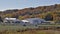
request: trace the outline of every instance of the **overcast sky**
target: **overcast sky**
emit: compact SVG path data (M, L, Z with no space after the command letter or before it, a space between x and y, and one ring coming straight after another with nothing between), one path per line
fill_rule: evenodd
M35 7L40 6L51 5L56 4L60 4L60 0L0 0L0 10L4 10L11 9L21 9L29 7Z

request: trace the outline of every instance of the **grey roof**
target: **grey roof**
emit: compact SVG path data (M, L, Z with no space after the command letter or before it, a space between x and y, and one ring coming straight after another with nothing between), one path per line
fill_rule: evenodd
M29 18L25 20L35 20L46 21L44 19L38 18Z
M31 23L40 23L46 20L39 18L30 18L25 20L29 21Z

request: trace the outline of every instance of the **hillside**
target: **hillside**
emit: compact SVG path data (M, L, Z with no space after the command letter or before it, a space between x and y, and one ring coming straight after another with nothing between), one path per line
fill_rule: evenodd
M54 4L56 5L45 6L41 6L33 8L32 7L28 8L20 9L22 10L18 9L20 10L16 9L10 10L6 10L2 12L0 10L0 16L1 14L3 18L8 17L13 17L21 19L31 18L35 17L44 18L46 17L44 16L50 12L51 14L55 14L53 13L58 12L59 13L60 11L60 4ZM60 15L60 14L59 14L59 15Z

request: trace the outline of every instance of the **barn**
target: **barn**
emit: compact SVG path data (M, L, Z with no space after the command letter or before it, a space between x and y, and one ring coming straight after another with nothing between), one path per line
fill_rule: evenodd
M5 18L4 21L5 24L22 24L24 23L20 20L15 18Z
M22 22L33 24L39 24L45 21L44 19L38 18L29 18L21 21L24 21Z

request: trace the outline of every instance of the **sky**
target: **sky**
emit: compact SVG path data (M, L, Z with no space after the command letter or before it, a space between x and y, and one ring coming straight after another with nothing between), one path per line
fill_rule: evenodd
M20 9L32 7L45 6L49 5L60 4L60 0L0 0L0 11L10 9Z

